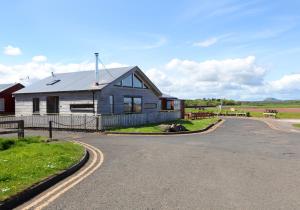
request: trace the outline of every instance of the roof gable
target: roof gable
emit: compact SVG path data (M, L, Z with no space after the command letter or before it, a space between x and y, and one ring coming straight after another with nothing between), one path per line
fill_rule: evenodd
M139 67L135 66L135 67L131 69L131 70L124 74L120 77L111 82L111 84L107 86L108 89L110 85L118 85L118 83L122 80L126 78L131 74L135 74L138 78L139 79L143 81L149 89L150 89L156 94L154 95L160 96L162 95L161 91L157 88L153 82L147 77Z
M1 93L13 87L18 86L19 88L17 89L20 89L24 87L22 84L18 83L12 83L8 84L0 84L0 93Z

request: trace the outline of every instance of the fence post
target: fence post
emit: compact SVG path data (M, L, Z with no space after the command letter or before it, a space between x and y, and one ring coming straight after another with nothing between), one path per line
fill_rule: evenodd
M22 120L18 122L18 138L21 139L19 138L24 138L24 120L23 122Z
M99 117L100 116L96 115L96 131L98 131L99 127Z
M50 119L49 124L49 139L52 139L52 122Z
M87 130L87 118L86 120L87 116L86 113L84 119L85 130Z

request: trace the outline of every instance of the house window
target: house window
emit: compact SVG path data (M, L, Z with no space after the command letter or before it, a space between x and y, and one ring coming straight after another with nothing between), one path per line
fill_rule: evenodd
M174 110L180 110L181 108L181 101L179 100L174 100Z
M38 114L40 111L40 99L38 98L33 98L32 103L33 101L33 114Z
M133 98L133 112L138 113L142 112L142 98L138 97L139 98Z
M47 99L46 108L47 106L47 114L58 114L59 112L59 97L57 96L48 96Z
M51 81L45 85L49 86L52 85L53 85L61 81L62 80L57 79L55 80Z
M131 87L135 88L148 89L148 86L140 79L134 74L130 74L129 76L124 79L120 81L115 84L116 86Z
M109 99L110 113L113 114L114 112L114 97L112 94L110 97L109 95Z
M144 109L157 109L157 104L155 103L145 103L144 105Z
M0 98L0 112L4 112L5 110L5 102L4 98Z
M134 75L133 80L133 87L136 88L143 88L143 84L141 80L139 79Z
M130 97L124 97L124 111L125 113L129 113L132 112L132 98Z
M126 78L122 80L122 86L128 87L132 87L132 74L130 75Z
M138 113L142 112L142 98L140 97L124 97L124 112L127 113Z
M167 100L166 105L166 109L169 110L174 110L174 101L172 100Z
M92 104L70 104L70 108L71 112L94 112L94 105Z

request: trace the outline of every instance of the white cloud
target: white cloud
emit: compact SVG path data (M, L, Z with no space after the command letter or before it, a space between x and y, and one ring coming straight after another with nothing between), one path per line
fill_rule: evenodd
M276 95L277 97L288 98L292 98L297 97L297 94L293 94L296 90L299 92L300 76L300 74L292 75L287 75L276 81L272 81L268 82L264 79L267 72L265 68L257 64L255 56L249 56L244 58L220 60L210 60L202 62L187 60L173 59L165 65L160 68L155 68L149 69L146 73L162 91L183 98L195 98L212 97L242 99L262 99L266 97ZM281 94L284 90L286 94ZM288 91L292 94L287 94Z
M268 87L269 85L269 89L278 92L286 93L297 92L299 95L300 87L300 72L299 74L295 74L285 75L281 78L278 80L273 81L269 82Z
M47 61L47 57L42 55L36 55L38 56L34 56L32 59L33 62L46 62Z
M5 47L4 46L4 51L2 52L6 55L13 56L21 55L22 53L21 49L17 47L14 47L10 45L9 45Z
M217 43L219 39L217 37L214 37L210 38L206 40L198 42L193 43L194 46L203 47L208 47L213 45Z
M285 75L277 80L269 81L265 81L266 69L258 64L254 56L249 56L244 58L240 58L219 60L210 60L199 62L191 60L173 59L168 62L163 66L149 69L144 71L150 78L163 92L183 98L200 98L207 97L229 98L245 100L254 99L263 99L267 97L275 97L285 99L299 98L300 85L300 73ZM42 62L35 62L38 60L40 61L44 59L32 59L35 60L23 64L15 65L5 65L0 63L0 83L20 82L27 84L51 75L51 72L59 73L88 70L92 70L96 67L94 62L71 63L66 64L62 63L50 63L45 60ZM111 68L127 66L119 63L111 63L106 65L106 68ZM29 81L27 81L26 77L29 77Z
M60 63L50 63L46 62L44 58L40 57L38 59L34 59L27 63L16 65L5 65L0 63L0 83L7 83L20 82L28 84L36 80L44 78L51 75L51 72L59 73L70 72L78 71L91 70L95 69L95 63L91 62L73 63L66 64ZM106 64L106 68L114 68L123 66L127 65L117 63ZM44 61L42 62L36 62L38 61ZM100 68L104 68L101 65ZM29 80L27 79L29 76Z

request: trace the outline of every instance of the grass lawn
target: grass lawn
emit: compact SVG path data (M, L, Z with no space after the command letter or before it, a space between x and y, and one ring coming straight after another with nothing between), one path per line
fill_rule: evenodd
M293 124L293 126L300 129L300 124Z
M1 201L29 187L34 184L71 166L81 159L84 153L84 148L81 146L70 142L60 141L46 143L42 137L27 137L19 141L17 138L0 138L0 201Z
M208 119L194 120L177 120L164 123L156 124L150 124L139 126L134 127L122 128L111 129L110 131L121 132L132 132L141 133L141 132L145 133L149 133L162 132L159 127L158 125L163 124L170 124L174 123L181 124L187 129L190 131L194 131L203 129L209 126L209 125L218 121L218 118L206 118Z

